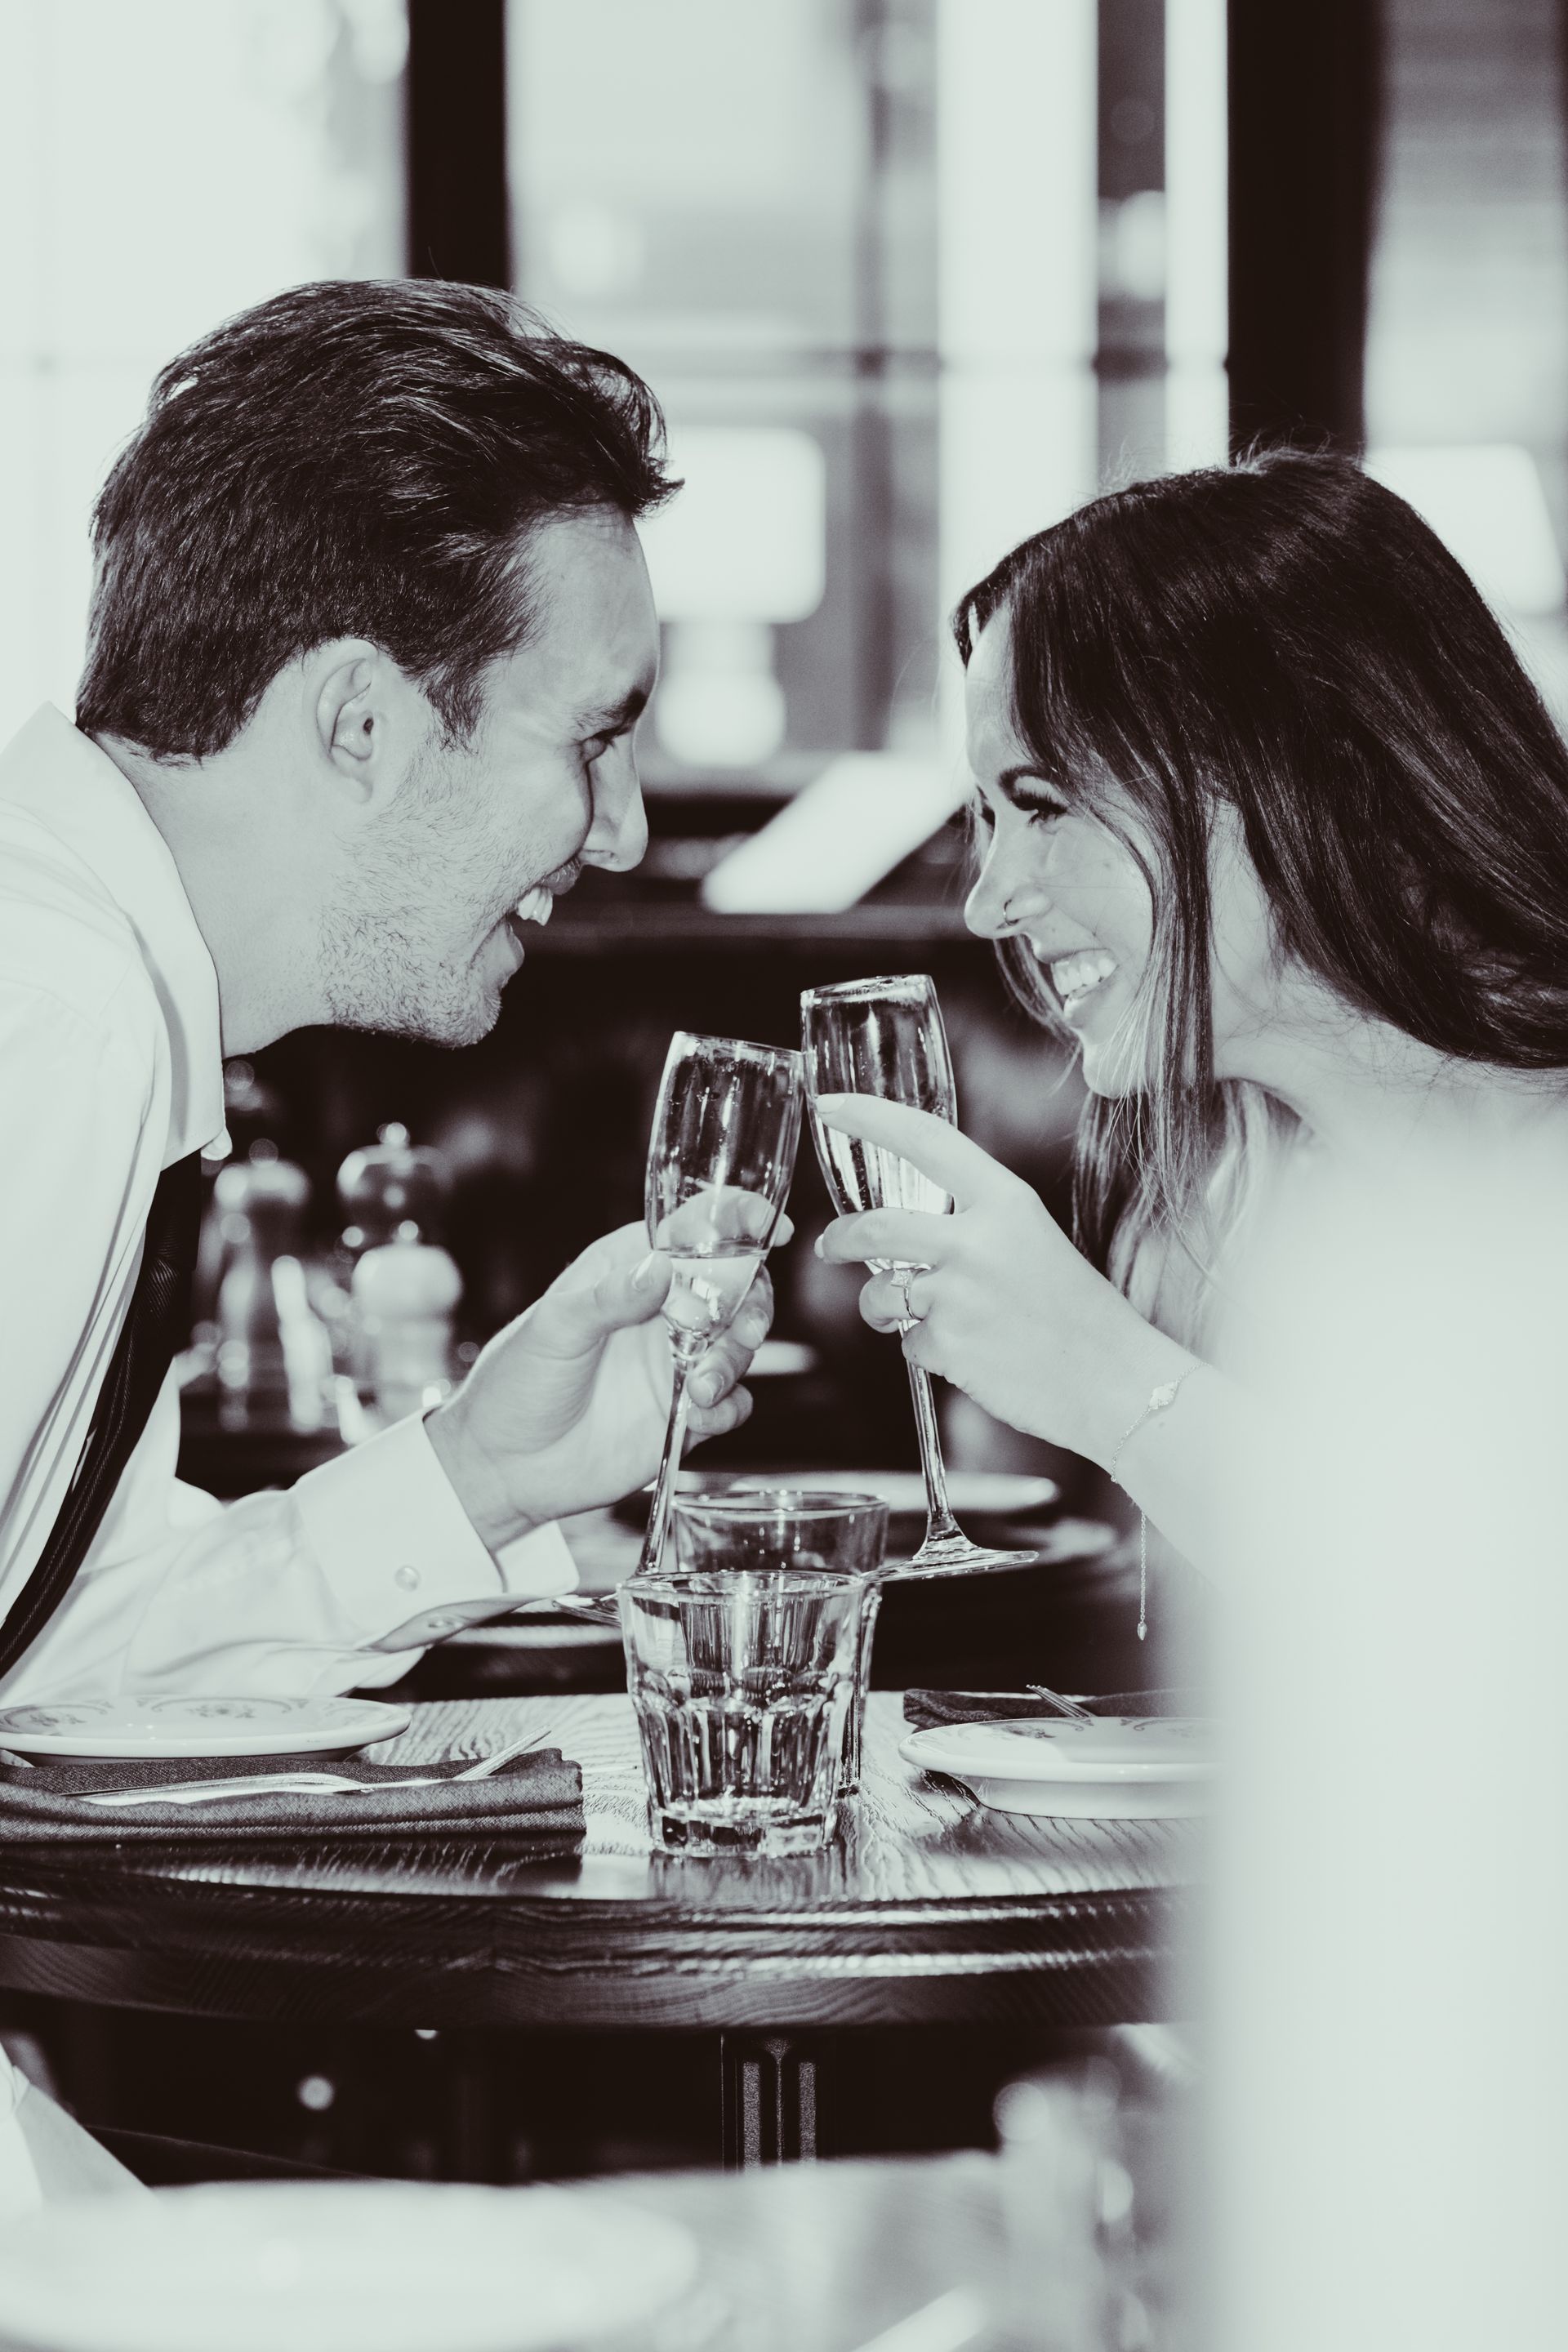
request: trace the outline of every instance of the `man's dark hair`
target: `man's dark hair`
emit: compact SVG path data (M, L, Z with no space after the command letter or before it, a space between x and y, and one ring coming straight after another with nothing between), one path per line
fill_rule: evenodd
M146 421L113 467L94 510L96 579L77 719L83 731L113 733L157 758L209 756L232 741L280 668L335 636L364 636L383 647L424 689L454 735L472 729L487 666L525 642L534 617L520 537L539 521L600 506L635 518L669 495L661 412L647 386L618 359L565 340L515 299L483 288L428 281L313 283L281 294L221 326L163 368L153 387Z

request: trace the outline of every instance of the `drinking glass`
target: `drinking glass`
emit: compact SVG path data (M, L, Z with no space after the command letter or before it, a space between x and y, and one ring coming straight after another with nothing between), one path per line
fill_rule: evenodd
M864 1583L855 1572L740 1570L637 1575L617 1589L629 1691L639 1727L654 1844L700 1855L744 1852L770 1855L799 1854L827 1845L836 1827L847 1716L853 1706Z
M853 1699L847 1715L838 1794L853 1797L860 1787L863 1720L876 1620L880 1602L880 1575L889 1508L877 1496L768 1486L737 1485L721 1494L681 1498L674 1506L673 1528L678 1567L685 1572L852 1573L859 1579L860 1596Z
M867 979L804 992L801 999L806 1097L816 1149L831 1197L844 1214L887 1207L951 1214L954 1202L942 1188L898 1153L824 1127L816 1111L816 1097L825 1093L860 1093L901 1102L957 1124L956 1091L945 1031L933 983L926 974ZM927 1499L927 1530L910 1565L935 1573L1026 1563L1037 1556L1029 1550L999 1550L976 1545L966 1537L951 1512L930 1376L920 1365L907 1362ZM869 1261L873 1271L923 1272L914 1262ZM900 1327L905 1334L914 1326L912 1317Z
M676 1033L668 1048L650 1137L645 1184L645 1213L650 1244L673 1260L673 1275L664 1308L675 1362L668 1425L637 1574L651 1573L661 1565L689 1410L688 1380L691 1368L736 1315L773 1241L792 1181L802 1114L802 1066L799 1053L745 1042Z

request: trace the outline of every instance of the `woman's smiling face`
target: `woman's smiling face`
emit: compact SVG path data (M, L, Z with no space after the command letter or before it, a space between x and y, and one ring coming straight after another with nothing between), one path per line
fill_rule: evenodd
M1076 803L1070 785L1044 772L1016 731L1013 715L1011 630L1005 609L994 615L975 639L966 676L967 739L984 856L964 909L969 929L984 937L1021 937L1047 975L1064 1020L1080 1040L1085 1082L1095 1094L1121 1097L1146 1086L1152 1074L1149 977L1155 906L1146 874L1162 870L1153 841L1131 803L1121 795L1112 825ZM1337 1001L1278 956L1269 907L1232 808L1217 803L1210 813L1208 873L1213 1066L1215 1076L1250 1079L1289 1094L1301 1044L1335 1014Z
M1016 733L1012 709L1011 631L1003 611L978 634L966 673L968 756L976 784L984 863L965 905L965 919L972 931L991 938L1021 937L1048 976L1065 1021L1081 1041L1085 1081L1094 1092L1120 1096L1138 1087L1145 1079L1142 1024L1134 1010L1150 959L1153 928L1153 902L1142 868L1130 847L1100 819L1075 807L1062 783L1044 774Z

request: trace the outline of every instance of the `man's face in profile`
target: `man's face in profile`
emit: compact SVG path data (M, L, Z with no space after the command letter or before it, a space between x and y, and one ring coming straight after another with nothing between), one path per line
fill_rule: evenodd
M333 909L322 951L333 1021L457 1045L476 1042L496 1024L502 989L521 964L530 922L542 920L585 863L622 871L638 863L647 842L632 732L656 681L659 636L647 571L635 526L615 511L596 509L535 527L522 554L533 629L528 643L485 673L481 715L467 741L452 743L433 708L427 743Z

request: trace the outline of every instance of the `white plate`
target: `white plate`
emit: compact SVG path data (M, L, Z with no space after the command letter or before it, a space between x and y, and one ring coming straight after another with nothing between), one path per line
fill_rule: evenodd
M394 1737L406 1727L412 1717L409 1707L346 1697L297 1702L279 1698L169 1696L130 1701L61 1701L0 1709L0 1746L26 1755L165 1759L346 1752Z
M0 2231L0 2338L41 2352L557 2352L614 2341L667 2310L691 2288L698 2251L685 2229L625 2204L582 2200L546 2188L511 2191L457 2185L254 2182L157 2190L149 2197L104 2197L50 2205Z
M961 1780L984 1805L1011 1812L1058 1818L1137 1819L1177 1817L1201 1811L1212 1767L1207 1723L1195 1718L1106 1717L1086 1726L1063 1718L1032 1717L935 1726L906 1735L899 1750L909 1763Z
M752 1475L731 1481L730 1490L790 1486L831 1493L868 1493L886 1501L891 1513L923 1516L927 1507L924 1483L918 1472L822 1470L815 1469ZM1032 1514L1055 1504L1060 1492L1056 1483L1047 1477L1004 1473L950 1471L947 1483L950 1507L956 1515L984 1514L1010 1517Z

